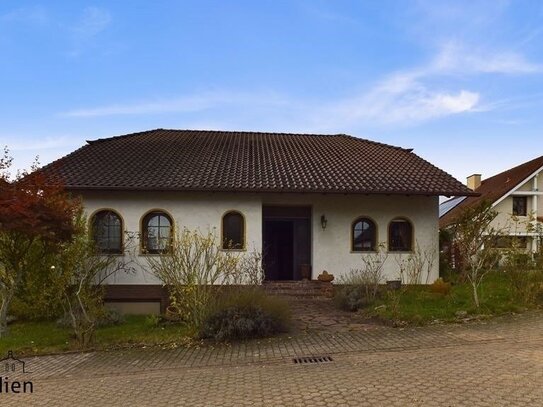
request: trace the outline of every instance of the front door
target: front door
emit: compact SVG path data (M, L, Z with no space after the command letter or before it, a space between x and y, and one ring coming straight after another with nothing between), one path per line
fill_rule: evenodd
M302 266L310 268L311 262L311 208L307 207L263 207L263 262L266 280L298 280L302 278L301 272Z

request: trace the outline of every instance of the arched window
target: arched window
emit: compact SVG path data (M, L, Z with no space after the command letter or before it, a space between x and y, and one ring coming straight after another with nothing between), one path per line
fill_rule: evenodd
M225 214L222 219L222 245L223 249L244 249L245 245L245 220L242 214L238 212L232 211Z
M116 213L110 210L101 210L93 215L92 220L92 232L94 241L99 252L106 254L122 254L122 234L123 226L121 217Z
M399 218L395 218L390 222L388 232L388 243L389 251L412 251L413 243L413 228L411 223L407 219Z
M367 218L359 218L354 221L352 225L351 244L351 250L356 252L361 251L376 251L376 228L375 223L371 220Z
M154 254L158 254L167 252L170 246L172 237L172 225L173 223L169 215L160 211L154 211L145 215L142 222L142 250L147 253Z

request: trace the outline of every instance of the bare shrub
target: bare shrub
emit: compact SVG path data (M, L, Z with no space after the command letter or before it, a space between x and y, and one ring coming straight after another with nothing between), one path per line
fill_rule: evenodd
M412 285L416 285L429 282L429 277L436 263L437 255L433 246L427 246L422 249L418 242L415 242L414 250L408 254L397 253L394 258L398 268L399 278L403 284Z
M50 268L50 284L55 285L64 314L64 319L68 320L79 346L85 348L90 346L93 342L96 329L101 320L106 316L103 300L105 287L101 284L109 277L119 272L133 272L130 261L126 261L124 257L103 255L97 252L95 244L88 230L86 218L80 213L74 222L77 231L72 240L64 244L54 259L54 263ZM126 245L131 243L127 238Z
M147 258L148 264L153 274L158 278L168 287L171 301L170 312L178 315L179 319L183 321L197 332L200 328L215 300L220 296L223 289L226 285L252 284L261 284L263 276L261 260L261 254L255 250L247 254L242 252L222 249L214 229L208 230L205 234L199 230L192 230L185 228L176 234L167 253L159 256L151 256Z
M384 280L383 269L388 256L388 251L385 250L384 244L380 244L375 252L368 252L361 255L361 260L362 264L360 268L351 269L349 273L340 277L339 282L343 287L336 291L335 300L337 306L342 309L350 311L355 311L364 306L374 302L378 292L379 286Z

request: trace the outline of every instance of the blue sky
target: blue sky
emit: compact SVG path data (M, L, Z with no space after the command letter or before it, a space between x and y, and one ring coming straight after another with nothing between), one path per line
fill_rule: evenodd
M411 148L420 155L462 180L471 173L481 172L484 177L543 154L543 1L372 1L320 0L226 1L48 1L0 0L0 144L9 146L19 167L28 165L36 154L43 165L83 145L86 140L155 128L181 128L333 133L344 133Z

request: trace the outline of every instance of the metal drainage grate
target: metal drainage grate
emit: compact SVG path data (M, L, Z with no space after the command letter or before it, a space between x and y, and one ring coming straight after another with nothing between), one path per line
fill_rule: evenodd
M332 357L328 356L304 356L306 357L301 357L293 358L293 363L296 364L313 364L324 363L328 363L333 361Z

